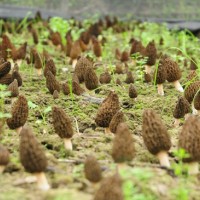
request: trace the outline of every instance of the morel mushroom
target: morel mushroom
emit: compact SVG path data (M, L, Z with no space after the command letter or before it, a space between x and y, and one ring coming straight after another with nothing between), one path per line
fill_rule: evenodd
M16 79L14 79L14 80L10 85L9 83L8 90L9 92L10 90L11 95L10 96L13 104L13 101L15 98L16 97L19 95L18 83Z
M56 89L53 93L53 97L54 99L58 99L59 97L59 93Z
M1 64L0 67L0 78L9 73L11 69L11 63L9 62L5 62Z
M119 169L122 168L124 163L133 159L135 155L135 151L134 140L129 130L128 126L124 123L121 123L117 126L116 135L113 141L112 153L112 157L117 164Z
M78 58L81 54L81 50L79 42L79 40L78 40L76 41L75 41L71 49L70 53L70 57L72 61L72 68L74 69L77 63L77 60Z
M121 62L127 62L129 59L129 52L127 51L123 51L121 55L121 59L120 57Z
M100 187L96 193L94 199L95 200L124 200L122 188L122 181L119 175L117 174L114 175L106 178L102 181L102 182Z
M0 173L4 173L2 172L6 169L5 168L9 162L9 152L4 146L0 144Z
M46 170L47 166L47 159L43 150L41 147L40 143L37 140L33 134L31 128L24 126L20 134L20 160L26 171L33 174L37 179L38 188L42 190L48 190L50 187L47 180L45 175L44 172Z
M179 148L181 148L185 149L186 152L189 153L189 157L188 158L184 158L183 161L188 163L188 173L191 174L198 174L199 170L199 165L198 163L200 160L200 122L197 116L190 116L186 121L183 126L181 131L179 135L179 140L178 144Z
M133 84L130 84L129 89L129 97L132 99L136 100L137 96L138 96L137 91Z
M22 128L26 122L28 117L28 104L26 99L25 96L21 95L19 95L18 99L15 101L11 111L12 115L12 117L7 119L7 124L10 129L13 130L15 129L17 133L21 133L20 132Z
M88 67L85 72L84 79L86 88L89 90L92 90L97 88L99 84L97 75L96 74L93 68L89 67Z
M86 158L84 165L85 178L86 177L95 187L95 184L101 181L102 176L101 169L100 165L94 156L90 155Z
M106 84L110 83L111 79L111 76L109 72L108 71L107 69L106 72L105 72L101 74L100 73L99 82L102 84Z
M193 103L194 105L194 107L197 111L198 116L200 113L200 90L198 90L194 97Z
M60 85L58 81L57 81L55 77L52 73L51 71L48 71L46 75L46 86L51 94L53 95L53 93L56 89L59 93L60 91Z
M111 91L107 97L101 104L97 112L97 114L95 120L96 124L101 127L104 127L106 133L110 133L109 125L112 119L112 118L120 108L118 95L115 92Z
M117 112L116 113L113 117L109 125L110 131L115 134L117 129L117 127L120 123L124 122L124 115L122 111L120 110Z
M21 87L23 82L22 78L19 72L15 70L14 70L12 74L12 82L15 78L16 79L18 83L18 87Z
M44 72L44 76L46 77L48 71L51 71L54 76L56 76L56 68L53 60L52 59L48 59L45 65Z
M131 71L129 71L127 72L127 76L125 82L125 83L130 84L130 83L134 83L134 79L133 75Z
M93 51L99 62L100 61L102 60L102 54L101 45L97 38L93 36L92 38L93 46Z
M150 83L151 81L151 75L145 72L144 75L144 82L146 83Z
M57 106L54 106L52 109L53 124L55 131L64 141L65 148L68 150L72 150L73 149L71 140L74 133L73 134L73 130L71 122L69 117L68 117L63 109Z
M34 62L35 62L34 66L37 72L37 75L40 76L42 75L42 71L43 65L41 57L39 53L37 52L35 52L34 57Z
M145 144L150 153L157 156L159 160L161 165L166 167L170 167L170 165L168 157L168 152L171 146L171 142L170 137L165 126L162 122L160 118L155 112L154 110L148 109L143 112L142 135Z
M4 75L4 76L0 78L0 84L10 85L8 84L12 83L13 79L11 74L8 74Z
M65 95L71 94L70 93L70 88L67 82L66 82L62 84L62 90Z

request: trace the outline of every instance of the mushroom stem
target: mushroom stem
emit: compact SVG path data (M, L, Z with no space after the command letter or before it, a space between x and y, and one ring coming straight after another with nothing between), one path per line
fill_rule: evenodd
M190 175L194 175L199 173L199 167L198 162L192 162L188 163L188 174Z
M97 57L97 61L101 62L102 61L102 57Z
M4 172L5 168L5 165L0 165L0 174Z
M105 134L112 134L112 133L109 127L106 127L105 130Z
M36 179L37 177L37 182L38 188L42 190L46 190L50 189L50 185L49 185L46 177L44 173L45 172L41 172L39 173L35 173Z
M22 59L20 59L15 62L15 64L16 62L19 67L20 67L21 63L22 63Z
M37 75L40 76L42 75L42 68L38 68L40 69L36 69Z
M184 119L187 120L190 115L190 113L188 113L184 115Z
M164 96L163 84L157 84L157 90L159 95Z
M168 153L165 151L161 151L156 155L160 162L160 165L166 167L170 167L169 158L168 157Z
M21 134L20 133L23 127L22 126L15 129L15 130L17 134Z
M173 84L177 91L184 92L184 90L181 85L179 81L180 80L177 80L173 82Z
M180 119L175 118L174 123L174 127L179 127L180 121Z
M126 165L127 164L123 162L121 163L117 163L117 171L119 172L125 169Z
M13 105L14 101L15 103L16 98L17 97L11 97L11 105Z
M77 63L77 59L73 59L72 63L72 67L74 70Z
M66 138L62 139L64 140L64 145L67 150L73 150L72 141L71 143L71 138Z
M192 101L192 113L193 115L197 115L198 111L195 109L194 104Z
M151 73L151 67L149 65L145 65L145 72L149 74Z

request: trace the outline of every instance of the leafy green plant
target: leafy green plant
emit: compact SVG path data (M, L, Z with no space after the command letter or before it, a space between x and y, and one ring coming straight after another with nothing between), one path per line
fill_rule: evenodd
M189 200L189 193L190 195L189 190L185 185L182 184L180 185L176 188L172 190L172 196L173 196L175 200Z

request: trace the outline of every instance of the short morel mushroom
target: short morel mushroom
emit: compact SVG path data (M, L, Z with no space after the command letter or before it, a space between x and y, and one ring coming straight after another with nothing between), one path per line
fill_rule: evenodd
M26 96L21 95L20 94L18 98L14 103L11 111L12 115L10 119L9 117L7 120L7 124L8 126L11 130L15 129L17 133L21 133L20 132L22 128L26 122L28 117L28 103L25 97Z
M127 72L127 76L125 82L125 83L130 84L130 83L134 83L134 79L133 75L131 71L129 71Z
M44 70L44 76L46 77L48 71L51 71L54 76L56 76L56 68L53 60L52 59L48 59L46 62Z
M171 146L171 142L170 137L165 126L162 122L160 118L155 112L154 110L148 109L143 112L142 132L142 136L145 144L150 153L157 156L159 160L161 165L166 167L170 167L169 159L168 156L168 152Z
M74 133L73 130L70 118L67 115L63 109L57 106L55 106L52 108L52 112L53 124L55 132L64 140L64 144L66 149L68 150L72 150L73 148L71 140L73 136Z
M136 100L137 96L138 96L137 91L133 84L130 84L129 89L129 93L128 93L130 98Z
M89 90L92 90L97 88L99 84L98 78L93 68L92 67L88 67L85 72L84 79L86 88Z
M9 73L11 69L11 63L9 62L3 62L0 66L0 78Z
M101 84L107 84L111 82L111 76L109 72L108 71L107 69L104 73L100 74L99 81Z
M69 95L70 93L70 88L67 82L66 82L62 84L62 90L65 95Z
M57 81L55 77L52 73L51 71L48 71L46 75L46 86L51 94L53 95L53 93L56 89L59 93L60 91L60 85L58 81Z
M9 151L4 146L0 144L0 174L4 172L3 171L5 170L5 168L9 162Z
M113 116L111 121L109 125L110 131L115 134L117 129L117 127L120 123L124 122L124 115L122 111L120 109L119 112L118 110L114 116Z
M111 91L107 97L101 104L97 112L97 114L95 120L96 124L101 127L104 127L105 129L105 133L111 133L109 127L110 121L111 123L112 118L120 108L119 99L117 94L113 91Z
M200 160L200 121L197 116L190 116L186 121L183 126L181 131L179 135L179 140L178 144L179 148L181 148L185 149L186 152L189 153L189 157L182 160L187 163L188 163L188 173L191 174L198 174L199 172L199 165L198 163Z
M93 47L93 51L99 62L100 61L102 60L102 52L101 45L97 38L93 36L92 39Z
M31 173L36 176L37 180L38 188L42 190L48 190L50 187L47 180L45 175L44 172L46 170L47 166L47 159L43 150L40 144L37 140L32 132L31 128L24 126L20 134L20 150L19 148L20 154L20 160L22 164L27 172Z
M8 90L9 92L10 90L11 95L10 96L13 104L13 100L19 95L18 83L16 79L14 79L14 80L10 85L9 83Z

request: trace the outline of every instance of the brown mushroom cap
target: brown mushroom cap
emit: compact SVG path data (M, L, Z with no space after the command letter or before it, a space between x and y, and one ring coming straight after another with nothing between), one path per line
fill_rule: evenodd
M199 91L195 94L194 99L194 107L196 110L200 110L200 90L197 90Z
M11 92L11 97L17 97L19 94L18 83L16 79L14 79L14 80L10 85L9 83L8 90L9 91Z
M165 67L161 64L162 62L161 60L160 62L157 69L155 69L154 73L154 77L153 82L155 79L156 83L157 84L163 84L166 80L167 76L167 72Z
M56 89L59 93L60 91L60 85L58 81L57 81L55 77L52 73L51 71L48 71L46 75L46 85L50 93L53 94L53 93Z
M118 77L116 80L116 84L118 85L122 85L122 83L120 79Z
M117 127L120 123L124 122L124 115L122 111L120 110L118 111L117 111L115 115L113 117L109 125L110 130L112 133L116 133Z
M54 99L58 99L59 97L59 93L56 89L53 93L53 97Z
M0 78L9 73L11 69L11 63L9 62L5 62L1 64L0 67Z
M102 52L101 45L97 39L96 37L92 37L93 47L93 51L96 57L101 57L102 56Z
M54 125L55 132L62 138L72 138L73 134L73 130L70 118L67 115L63 109L57 106L54 106L52 109L53 127Z
M120 123L117 128L116 135L113 141L112 153L112 157L116 163L120 163L128 161L130 161L134 158L135 154L135 152L134 139L133 139L128 127L125 123Z
M123 74L123 69L121 64L116 64L116 67L114 73L119 74Z
M188 101L190 103L192 102L195 95L200 88L200 81L196 81L192 83L187 87L186 88L184 92L184 95L185 97Z
M19 72L15 70L14 72L13 70L12 77L12 82L15 78L16 79L18 83L18 87L22 86L23 81L21 76Z
M96 183L100 181L102 177L101 168L98 162L94 156L91 155L87 157L85 161L84 166L85 177L91 182Z
M151 153L155 155L159 153L161 151L167 151L169 150L171 146L171 142L170 137L165 126L162 122L160 118L155 112L154 110L148 109L143 112L142 135L145 144L147 148L150 152Z
M37 140L33 134L31 129L28 127L23 127L23 128L20 133L20 160L22 164L26 170L27 171L31 173L36 173L43 172L46 170L47 164L47 159L42 148L40 144Z
M120 57L121 62L127 62L129 59L129 52L127 51L123 51L121 55L121 59Z
M101 74L100 73L99 82L102 84L106 84L110 83L111 79L111 76L109 72L107 71L105 72Z
M6 166L9 162L10 158L9 160L9 151L6 149L8 148L6 148L2 145L0 143L0 166Z
M194 116L190 116L186 121L183 126L181 131L179 135L179 141L178 145L180 149L181 148L185 149L188 154L189 152L190 157L189 158L185 158L184 161L187 162L200 161L200 123L198 117Z
M96 124L101 127L109 127L110 122L115 114L120 108L118 95L114 92L112 90L104 101L103 101L98 110L97 113L95 120Z
M137 91L133 84L130 84L129 89L129 97L132 98L136 98L138 96Z
M85 72L84 79L86 88L89 90L92 90L97 88L99 83L98 80L98 78L94 70L92 69L94 68L88 67Z
M154 65L156 63L157 51L155 44L155 43L156 42L153 41L149 42L146 48L144 53L146 57L147 55L148 59L146 64L150 66Z
M148 73L144 73L144 82L146 83L150 83L152 79L150 74Z
M12 117L7 119L7 124L10 129L14 129L18 128L22 126L26 123L28 116L28 103L25 97L26 96L21 95L20 94L18 98L14 103L14 104L12 108Z
M100 187L96 193L94 199L95 200L122 200L124 199L123 195L122 186L122 181L119 175L117 174L114 175L106 178L102 181L102 182Z
M71 49L70 54L70 58L73 59L77 59L81 54L81 50L79 42L79 40L78 40L76 41L75 41Z
M129 71L127 72L127 76L125 82L125 83L130 84L130 83L134 83L134 79L133 75L131 71Z
M34 54L34 60L35 62L34 67L37 69L41 69L43 67L42 58L41 60L41 55L36 51Z
M72 92L77 95L79 96L80 95L84 93L86 91L80 86L79 82L75 81L72 81Z
M11 74L8 74L4 75L4 76L0 78L0 84L10 85L8 84L12 83L13 79Z
M48 59L45 65L44 72L44 76L46 77L48 71L51 71L54 76L56 76L56 68L53 60L52 59Z
M71 94L70 93L70 88L67 82L66 82L62 84L62 90L65 95Z

